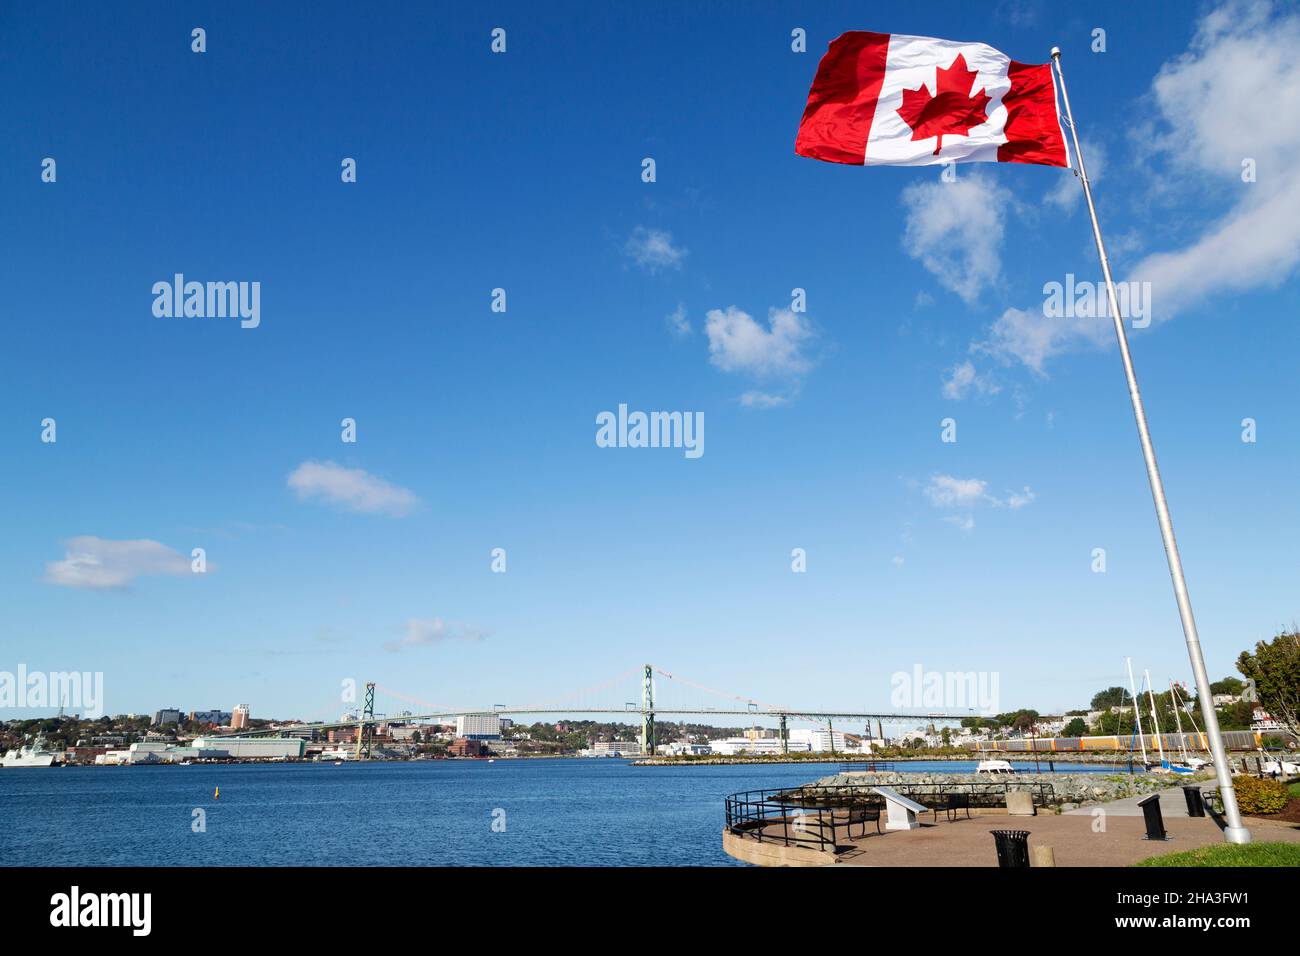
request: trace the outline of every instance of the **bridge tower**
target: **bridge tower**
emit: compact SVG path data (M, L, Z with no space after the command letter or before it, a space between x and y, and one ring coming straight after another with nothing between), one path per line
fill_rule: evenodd
M783 713L779 718L779 735L781 751L782 754L788 754L789 750L789 739L787 723L787 715Z
M655 755L656 749L654 703L653 668L651 664L645 664L643 673L642 706L643 725L642 730L642 753L649 755Z
M356 758L361 759L363 752L363 738L373 731L367 729L372 725L366 721L373 722L374 712L374 698L375 682L368 682L365 686L364 706L358 720L357 735ZM365 755L369 757L369 746L365 750Z

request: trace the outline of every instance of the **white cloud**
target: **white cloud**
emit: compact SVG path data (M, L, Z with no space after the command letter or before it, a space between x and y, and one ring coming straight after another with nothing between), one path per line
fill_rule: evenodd
M1036 494L1027 486L1018 492L1010 492L1004 497L995 496L988 491L988 481L975 478L957 478L949 475L937 474L932 476L923 491L934 506L947 509L963 509L981 505L1018 510L1035 500Z
M811 362L802 350L812 336L809 320L788 309L770 309L767 328L733 305L723 310L712 309L706 314L705 331L708 338L711 363L725 372L745 372L761 378L773 376L797 376L811 368Z
M1056 207L1066 214L1072 214L1083 198L1083 191L1081 182L1071 170L1062 169L1057 171L1059 180L1055 187L1048 191L1044 197L1046 202ZM1081 144L1090 182L1094 187L1103 177L1108 161L1107 149L1100 143L1083 138Z
M1112 329L1110 316L1064 318L1045 316L1041 306L1036 310L1007 309L991 326L985 339L973 344L972 351L993 356L1002 361L1017 360L1039 375L1045 374L1045 362L1054 356L1081 347L1102 347L1111 341Z
M1000 253L1004 230L1005 211L1012 202L1012 196L986 173L974 172L952 182L937 181L914 184L903 190L902 201L908 212L902 245L908 255L917 260L946 288L958 295L969 304L974 302L982 291L998 284L1001 272Z
M947 398L960 401L972 393L982 397L998 393L1002 389L987 375L978 373L973 363L967 359L949 370L943 381L942 393Z
M1160 321L1217 293L1278 285L1300 265L1300 170L1294 161L1300 145L1300 65L1294 52L1300 47L1300 15L1290 10L1282 17L1273 3L1256 1L1227 3L1203 17L1189 51L1164 65L1152 85L1152 96L1160 115L1152 151L1168 158L1175 171L1199 173L1217 181L1219 193L1237 197L1232 208L1183 249L1150 255L1132 270L1130 278L1152 282L1155 320ZM1255 160L1258 181L1248 184L1241 179L1243 159ZM1205 184L1180 175L1191 182L1199 197L1205 193Z
M1027 485L1020 493L1010 493L1002 503L1005 507L1016 510L1032 502L1036 498L1035 494Z
M401 639L384 643L385 650L394 652L410 647L427 646L449 640L481 641L488 635L484 630L446 621L442 618L424 619L411 618L404 625L405 633Z
M771 408L789 403L789 396L769 393L757 390L750 390L742 394L739 400L742 407L753 408Z
M638 226L633 230L624 248L625 254L632 258L638 266L653 274L662 269L679 268L687 253L685 249L674 245L671 234L667 231Z
M926 494L934 505L941 507L966 506L984 499L988 483L979 479L960 479L947 475L936 475L931 477L930 482L925 489Z
M674 312L665 317L665 321L674 336L680 338L688 337L693 332L683 303L678 305Z
M1300 13L1279 14L1277 6L1265 0L1242 0L1222 5L1203 17L1188 51L1164 64L1152 84L1149 100L1158 113L1154 122L1137 123L1133 139L1144 152L1143 163L1164 160L1163 178L1169 195L1201 201L1210 189L1235 200L1231 208L1182 249L1150 254L1126 274L1126 282L1150 282L1150 318L1159 323L1220 293L1277 286L1293 275L1300 263L1300 169L1292 160L1300 149L1300 124L1279 119L1300 115L1300 64L1293 52L1300 44ZM1109 317L1060 319L1043 316L1041 309L1007 308L971 351L1020 364L1043 376L1047 361L1070 350L1110 347L1114 333ZM1111 234L1107 247L1112 260L1140 250L1143 238L1131 231ZM1242 160L1253 159L1258 181L1242 182ZM1099 155L1093 145L1085 158ZM1067 201L1063 183L1059 199Z
M157 541L145 539L116 541L90 536L81 536L68 540L64 559L46 564L45 580L56 585L86 589L119 589L128 587L136 577L161 575L178 576L192 573L190 559Z
M317 499L357 513L399 515L410 513L418 503L416 495L409 490L389 483L360 469L347 468L332 461L319 462L307 461L301 464L288 476L287 483L302 500Z

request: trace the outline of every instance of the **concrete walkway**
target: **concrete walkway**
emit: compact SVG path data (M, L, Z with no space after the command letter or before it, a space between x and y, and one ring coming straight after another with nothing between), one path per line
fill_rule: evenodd
M1144 811L1137 805L1150 794L1130 797L1106 803L1083 807L1065 812L1062 816L1094 816L1099 809L1111 816L1142 817ZM1160 808L1163 819L1180 818L1188 818L1186 800L1181 788L1177 786L1160 791ZM1201 790L1214 790L1212 782L1200 783Z
M1103 820L1105 828L1098 831L1099 821L1067 815L1046 815L1035 817L984 817L926 826L919 830L894 832L853 841L853 849L843 854L839 865L877 867L908 866L997 867L992 829L1022 829L1030 832L1029 848L1052 846L1057 867L1124 866L1145 858L1221 843L1222 834L1212 819L1165 818L1168 842L1150 842L1143 839L1144 827L1142 819L1109 813ZM1300 830L1293 825L1278 825L1250 819L1248 823L1256 841L1300 842Z

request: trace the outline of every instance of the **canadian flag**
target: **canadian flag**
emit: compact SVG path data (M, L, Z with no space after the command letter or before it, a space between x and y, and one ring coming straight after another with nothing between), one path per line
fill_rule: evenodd
M922 37L855 31L836 37L820 62L799 129L795 152L810 158L857 165L927 165L954 162L1013 162L1068 167L1072 166L1057 108L1055 82L1050 64L1021 64L987 45Z

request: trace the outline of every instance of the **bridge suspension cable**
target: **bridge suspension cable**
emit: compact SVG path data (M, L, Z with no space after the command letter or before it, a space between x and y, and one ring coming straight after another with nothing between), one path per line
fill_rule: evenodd
M757 704L770 711L779 712L785 710L781 706L767 703L752 698L733 694L695 682L687 678L675 675L656 667L655 672L671 680L688 685L698 690L728 699L747 704Z

